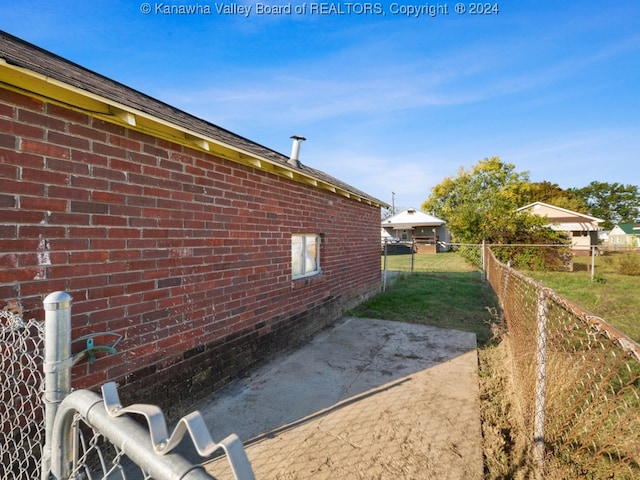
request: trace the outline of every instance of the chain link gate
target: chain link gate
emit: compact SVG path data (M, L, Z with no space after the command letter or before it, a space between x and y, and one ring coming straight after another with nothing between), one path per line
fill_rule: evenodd
M88 390L71 391L71 369L74 364L96 351L110 351L92 345L75 356L71 356L71 297L64 292L54 292L44 299L45 322L23 321L19 304L9 304L0 314L0 414L2 429L0 433L0 478L8 480L77 480L81 479L122 480L204 480L213 478L200 464L193 464L173 450L185 437L189 437L197 452L205 458L220 450L225 452L236 480L254 480L253 472L241 442L236 435L230 435L219 443L214 442L199 412L192 412L181 419L170 435L162 411L154 405L140 404L123 407L120 403L115 382L102 386L102 396ZM142 416L146 421L146 426L134 420L132 416Z

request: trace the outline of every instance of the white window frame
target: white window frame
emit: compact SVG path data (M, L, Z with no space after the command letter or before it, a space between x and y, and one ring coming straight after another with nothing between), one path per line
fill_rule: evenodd
M318 275L321 273L320 263L321 235L317 234L292 234L291 252L292 254L292 279L298 279ZM315 252L313 251L315 244Z

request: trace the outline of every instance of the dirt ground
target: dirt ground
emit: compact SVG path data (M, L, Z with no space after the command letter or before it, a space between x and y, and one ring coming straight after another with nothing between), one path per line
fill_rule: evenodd
M483 473L482 441L478 400L478 369L475 334L426 326L366 319L346 318L330 329L319 334L307 345L265 366L250 377L236 382L198 406L216 441L233 432L241 437L257 479L413 479L450 479L481 480ZM206 462L207 471L219 480L234 479L225 456Z

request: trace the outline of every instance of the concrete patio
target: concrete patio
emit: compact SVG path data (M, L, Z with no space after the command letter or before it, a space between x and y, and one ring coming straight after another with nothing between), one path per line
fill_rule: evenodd
M483 475L482 441L478 397L478 372L475 334L414 324L348 317L315 336L308 344L267 364L247 378L239 380L195 407L202 413L215 441L235 432L242 440L257 479L451 479L480 480ZM220 457L206 462L208 472L219 480L234 479L226 458Z

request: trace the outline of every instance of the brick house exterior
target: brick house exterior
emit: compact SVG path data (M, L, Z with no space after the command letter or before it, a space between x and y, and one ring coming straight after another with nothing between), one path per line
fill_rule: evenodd
M168 412L182 401L193 402L273 356L292 347L338 319L346 310L377 293L380 286L379 234L380 208L387 205L317 170L292 162L285 156L169 106L0 31L0 305L15 298L24 306L25 318L43 318L42 299L51 292L61 290L72 294L72 339L91 334L97 346L111 341L100 332L121 334L116 356L99 355L95 363L82 362L73 369L73 388L95 388L107 381L116 380L123 400L158 404ZM292 234L313 233L320 235L320 274L292 279ZM76 352L85 345L73 345Z

